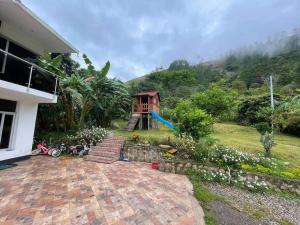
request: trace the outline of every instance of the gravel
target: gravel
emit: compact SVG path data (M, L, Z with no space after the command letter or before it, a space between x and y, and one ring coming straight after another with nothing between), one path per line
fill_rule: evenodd
M261 219L256 218L252 216L247 213L240 211L234 208L226 203L222 201L213 201L209 203L210 212L212 212L212 214L215 220L218 225L241 225L241 220L243 225L269 225Z
M255 193L229 186L223 185L216 183L206 183L205 186L207 188L212 192L216 194L224 197L226 202L233 207L242 212L245 212L249 214L254 216L259 214L261 216L260 220L264 222L264 224L277 225L281 225L280 221L288 221L295 225L300 225L300 199L288 199L278 196L267 193Z

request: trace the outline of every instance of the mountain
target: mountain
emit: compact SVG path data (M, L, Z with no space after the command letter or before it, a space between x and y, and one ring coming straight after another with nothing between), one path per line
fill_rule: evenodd
M128 81L127 83L132 93L152 89L159 91L162 97L177 97L184 98L189 96L195 92L203 90L212 82L222 81L226 87L235 89L241 93L249 92L251 90L266 87L269 76L273 74L275 88L282 93L287 95L292 94L295 89L300 87L300 33L298 29L293 34L285 35L276 38L270 39L263 43L259 43L247 48L239 49L230 53L225 57L217 60L191 65L185 60L176 60L170 64L169 68L164 70L155 71L141 77Z

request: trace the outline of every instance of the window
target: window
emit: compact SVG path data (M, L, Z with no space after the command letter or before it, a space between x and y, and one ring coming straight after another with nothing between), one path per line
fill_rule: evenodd
M35 60L37 57L38 56L18 45L10 41L9 44L8 52L21 58L27 61L31 62L35 62Z
M11 148L12 136L13 132L13 128L15 116L16 106L16 102L2 99L0 99L0 149L7 149Z

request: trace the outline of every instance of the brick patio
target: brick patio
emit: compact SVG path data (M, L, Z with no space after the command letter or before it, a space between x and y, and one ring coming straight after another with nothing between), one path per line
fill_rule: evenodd
M180 224L203 224L203 212L192 195L192 187L186 176L164 173L150 169L149 164L141 163L118 162L111 164L103 164L85 161L81 159L63 158L56 159L46 156L38 156L18 163L18 167L0 170L0 224L34 224L38 225L47 224L110 224L139 224L143 225Z

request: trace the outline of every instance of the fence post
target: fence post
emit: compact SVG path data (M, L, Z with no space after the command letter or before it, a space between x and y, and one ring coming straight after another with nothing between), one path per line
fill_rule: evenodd
M33 65L31 65L30 70L29 81L28 82L27 91L29 91L31 83L32 74L33 70Z

